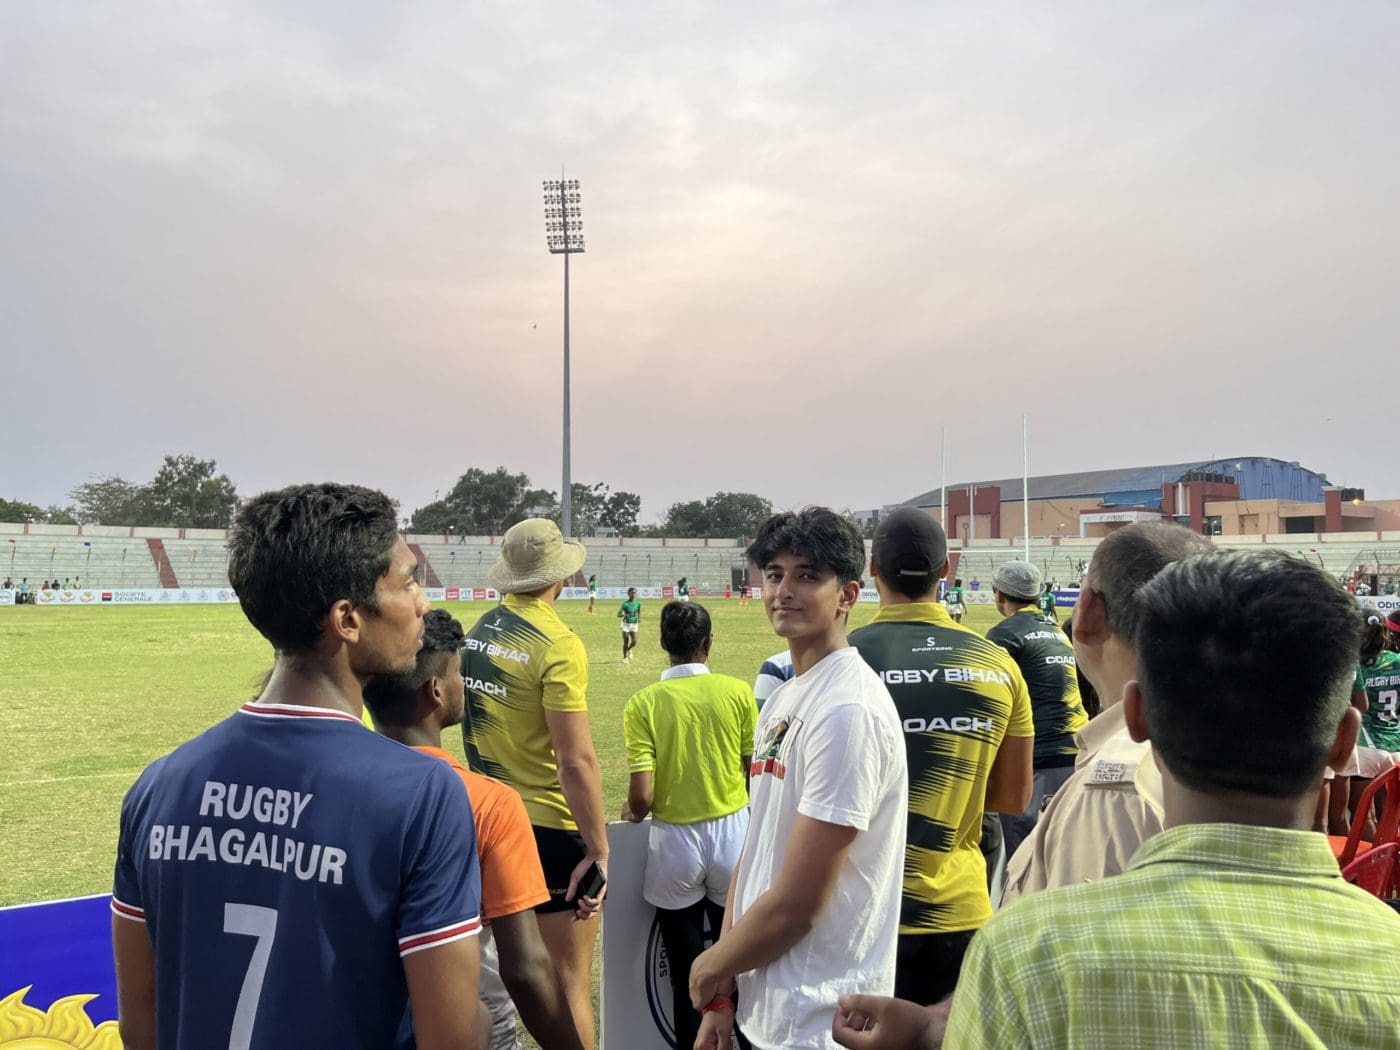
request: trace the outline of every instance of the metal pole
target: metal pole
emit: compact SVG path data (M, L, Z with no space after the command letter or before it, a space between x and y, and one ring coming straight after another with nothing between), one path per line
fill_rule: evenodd
M968 486L969 498L969 512L970 532L968 541L969 545L976 539L975 526L976 513L975 510L975 497L976 487L974 483Z
M1029 563L1031 559L1030 550L1029 505L1028 474L1028 424L1027 417L1024 413L1022 418L1023 432L1023 521L1025 552L1025 560Z
M569 275L569 254L566 250L564 254L564 308L563 331L563 473L561 503L561 532L566 537L571 536L572 492L571 487L571 443L570 438L571 420L570 373ZM561 190L561 206L564 212L567 230L567 193Z
M946 426L941 429L941 481L940 485L941 511L940 521L947 536L948 531L946 486L947 470Z

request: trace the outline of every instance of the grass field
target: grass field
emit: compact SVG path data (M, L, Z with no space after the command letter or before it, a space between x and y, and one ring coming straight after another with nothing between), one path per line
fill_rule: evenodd
M0 906L109 891L120 807L126 789L145 765L229 714L254 693L272 659L269 647L248 625L237 606L190 606L159 608L0 608L0 843ZM657 640L656 618L662 601L645 602L641 638L632 664L621 665L615 602L599 603L597 615L588 616L585 602L560 602L561 615L585 640L591 659L590 708L593 734L603 772L606 811L615 818L625 797L627 777L621 730L621 711L630 694L656 679L667 662ZM759 601L740 609L736 600L704 601L716 620L711 669L751 681L765 658L783 647L770 629ZM992 607L969 607L968 624L983 632L998 619ZM478 602L447 606L468 628L486 608ZM869 621L875 604L862 602L853 616L854 627ZM448 732L445 745L460 755L460 734Z

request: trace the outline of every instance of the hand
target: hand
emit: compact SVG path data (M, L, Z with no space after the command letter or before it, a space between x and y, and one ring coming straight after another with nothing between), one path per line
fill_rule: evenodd
M715 998L723 996L732 996L735 986L732 976L721 972L718 967L717 946L713 946L701 953L691 966L689 985L690 996L693 1007L697 1010L701 1010Z
M833 1022L832 1037L839 1045L857 1050L936 1050L942 1045L951 999L926 1007L901 999L862 995L841 995Z
M624 802L621 810L620 819L627 822L638 823L642 822L644 817L635 815L631 809L629 804Z
M575 901L580 881L592 864L596 861L606 880L608 865L608 858L585 857L573 870L565 897L566 901ZM584 897L577 897L575 921L587 921L599 912L607 892L606 882L596 898Z
M735 1019L733 1010L729 1008L719 1008L707 1012L703 1015L693 1050L730 1050Z

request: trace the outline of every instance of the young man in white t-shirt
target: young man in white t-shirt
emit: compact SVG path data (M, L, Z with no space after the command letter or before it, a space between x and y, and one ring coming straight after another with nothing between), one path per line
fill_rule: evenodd
M907 776L901 727L889 691L846 640L847 617L859 595L865 552L861 536L846 520L823 507L770 517L746 554L764 574L763 603L776 633L788 640L795 676L772 693L759 716L750 771L751 816L742 854L730 884L722 935L691 967L691 1001L704 1013L697 1047L727 1050L735 1020L736 983L739 1028L756 1049L829 1046L837 996L868 983L893 989L906 822Z

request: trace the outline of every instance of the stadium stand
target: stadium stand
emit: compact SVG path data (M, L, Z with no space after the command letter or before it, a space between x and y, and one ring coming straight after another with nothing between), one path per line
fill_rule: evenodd
M37 532L35 526L0 525L0 577L27 578L36 589L43 580L80 578L84 587L227 587L227 546L223 530L112 529L126 535L101 535L73 526L62 532ZM574 584L580 586L594 573L603 587L669 585L686 576L698 595L718 595L735 586L744 574L744 540L628 539L588 540L588 558ZM1400 579L1400 532L1213 537L1218 546L1278 546L1314 561L1338 579L1364 571L1382 580ZM407 537L427 563L430 587L485 587L487 570L499 554L499 538L414 535ZM1097 539L1033 537L1031 559L1061 587L1076 585L1097 544ZM959 558L954 571L968 585L977 578L985 591L1000 564L1024 557L1024 546L1018 538L980 540L965 548L954 539L950 550ZM169 576L161 577L157 558L168 559Z

